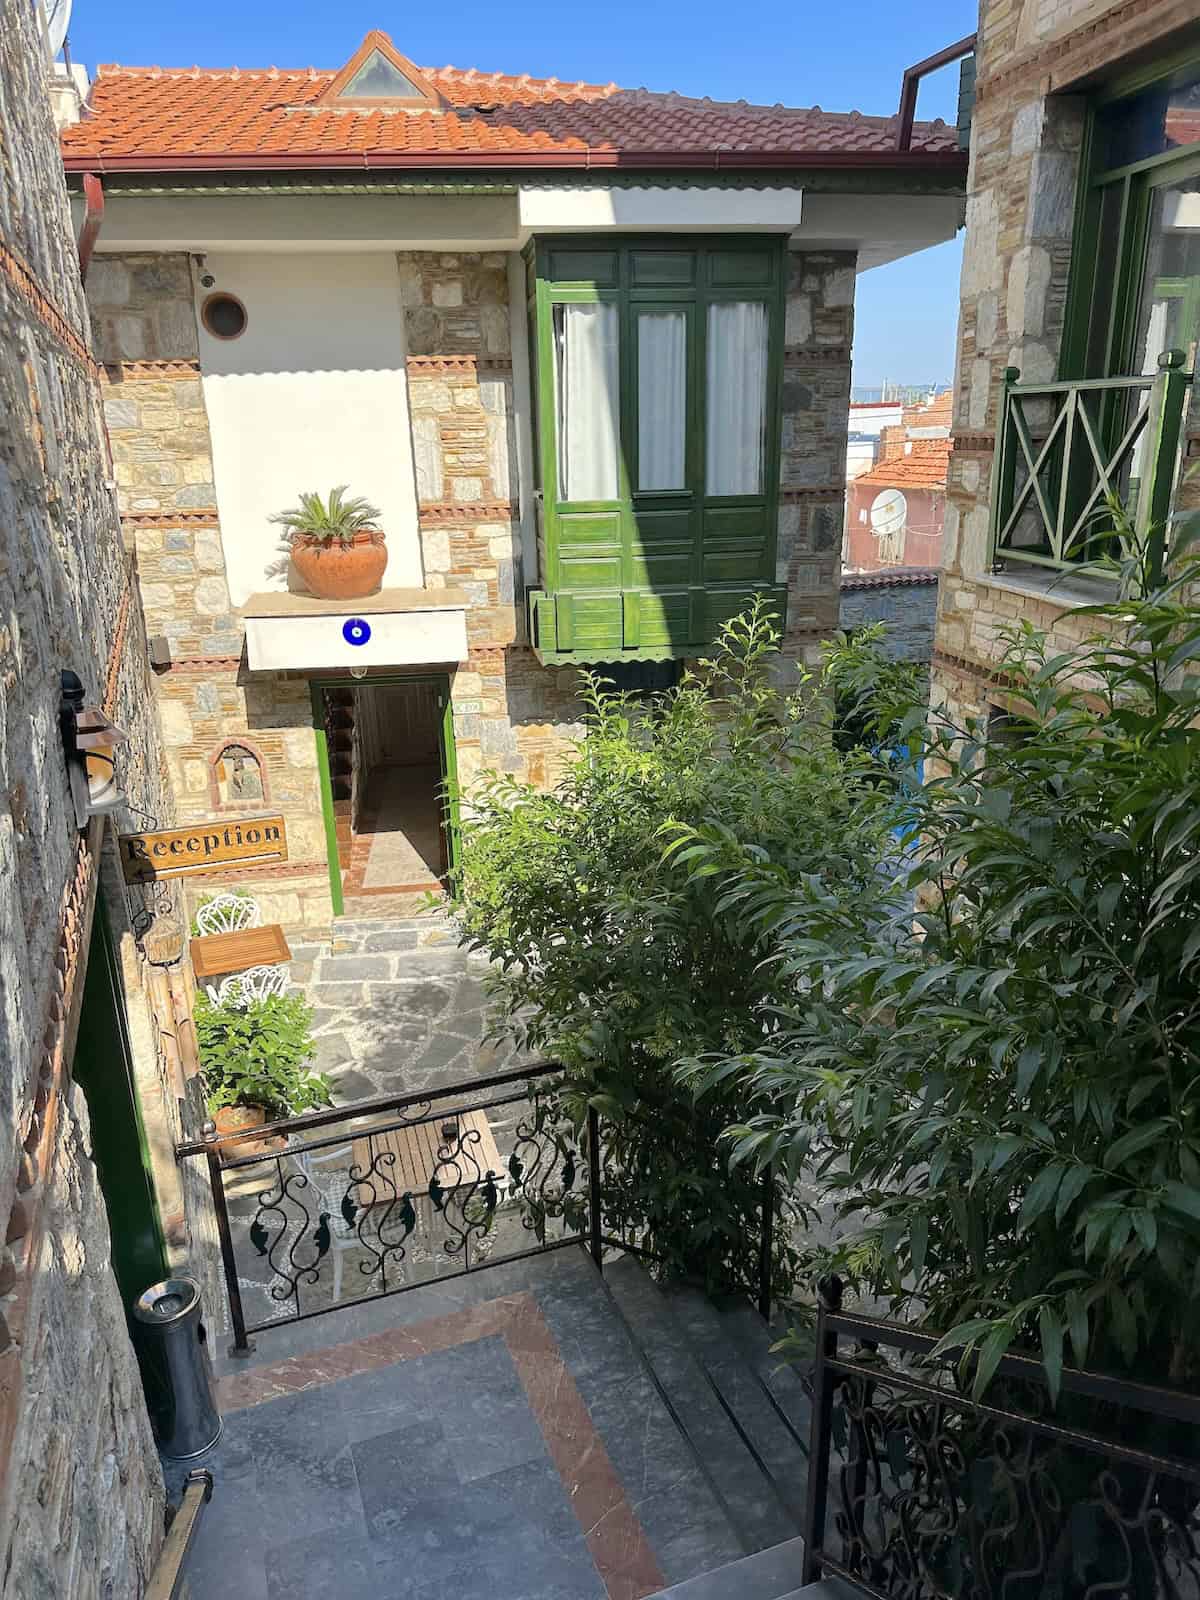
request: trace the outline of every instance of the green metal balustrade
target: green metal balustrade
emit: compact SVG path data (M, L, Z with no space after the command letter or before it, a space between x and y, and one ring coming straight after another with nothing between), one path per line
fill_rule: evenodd
M1135 526L1153 533L1160 563L1178 469L1181 428L1191 379L1182 350L1161 354L1156 374L1035 384L1020 384L1018 369L1005 369L993 489L992 545L994 562L1001 571L1010 561L1066 570L1114 552L1114 535L1107 497L1116 496L1133 510Z

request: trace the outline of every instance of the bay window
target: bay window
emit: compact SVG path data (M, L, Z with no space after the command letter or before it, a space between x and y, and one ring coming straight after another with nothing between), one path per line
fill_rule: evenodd
M757 591L769 591L782 618L784 593L774 580L785 243L771 238L671 239L614 242L565 238L538 241L527 254L537 393L541 587L531 594L531 634L543 661L606 661L680 658L700 652Z

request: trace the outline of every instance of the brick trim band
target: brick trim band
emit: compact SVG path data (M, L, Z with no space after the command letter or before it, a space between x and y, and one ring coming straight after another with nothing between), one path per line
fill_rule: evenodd
M779 495L780 504L795 504L814 500L823 501L840 498L845 493L843 484L828 484L823 485L781 488Z
M46 294L31 268L5 244L0 241L0 270L46 330L95 377L99 376L100 368L87 344L65 314Z
M989 430L971 433L953 433L951 444L952 454L960 455L993 453L995 448L995 434Z
M784 352L784 367L788 368L797 366L850 364L851 358L851 347L847 345L793 347L786 348Z
M266 865L244 871L243 880L248 881L262 878L281 879L319 876L327 884L329 873L329 866L327 860L312 860ZM216 865L211 868L188 873L188 879L204 879L229 875L229 865L222 866Z
M976 87L976 107L985 106L1017 80L1027 88L1030 97L1064 88L1100 67L1109 66L1113 57L1113 38L1121 32L1121 57L1126 58L1141 46L1148 45L1195 21L1195 10L1191 0L1181 0L1165 8L1159 0L1127 0L1060 38L1017 56L996 73L981 75Z
M201 374L199 359L164 359L160 360L126 360L104 363L101 369L102 382L109 384L141 380L182 380L198 378Z
M481 372L510 373L512 369L512 359L505 357L481 357L470 354L450 354L446 355L411 355L406 358L406 366L409 373L414 376L443 373L468 373Z
M124 526L167 529L172 528L219 528L218 512L215 507L193 510L162 512L136 512L122 513L121 521Z
M166 667L155 669L162 674L177 672L199 672L206 673L216 670L235 670L240 667L242 658L238 656L215 656L181 657L172 659Z
M418 507L418 517L421 525L445 525L450 523L507 520L511 520L515 514L513 502L506 500L475 502L421 502Z

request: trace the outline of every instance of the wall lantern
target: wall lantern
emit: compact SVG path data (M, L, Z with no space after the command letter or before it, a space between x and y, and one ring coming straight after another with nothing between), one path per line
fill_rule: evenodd
M85 692L80 678L70 669L61 672L60 727L78 828L85 828L90 817L110 813L126 803L125 795L117 786L114 753L116 748L129 742L129 736L107 718L98 707L84 705Z

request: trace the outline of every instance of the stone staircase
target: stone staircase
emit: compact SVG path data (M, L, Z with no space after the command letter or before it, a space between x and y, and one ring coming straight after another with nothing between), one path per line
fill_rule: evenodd
M796 1373L782 1366L770 1348L783 1330L769 1328L749 1302L739 1299L717 1304L692 1288L660 1288L631 1256L606 1260L603 1280L664 1405L705 1476L726 1531L728 1547L745 1553L738 1559L659 1592L665 1600L791 1600L802 1593L814 1600L850 1595L848 1588L822 1585L800 1588L803 1545L800 1534L806 1485L810 1405Z

